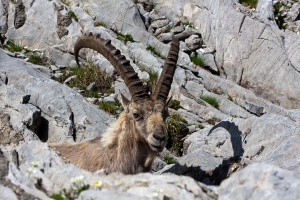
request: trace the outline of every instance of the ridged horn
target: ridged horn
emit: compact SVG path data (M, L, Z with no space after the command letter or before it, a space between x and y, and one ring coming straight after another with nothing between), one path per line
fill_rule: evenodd
M79 67L79 62L78 58L80 49L85 48L89 48L94 50L103 55L115 68L118 73L122 78L127 86L134 102L148 98L150 97L146 88L140 80L137 74L134 70L130 63L125 57L125 56L121 54L120 50L116 49L111 43L111 40L106 40L101 38L99 34L94 35L91 33L87 33L77 39L74 47L74 51L75 59Z
M176 64L178 59L179 47L179 40L175 37L173 37L168 55L165 61L163 69L152 96L153 100L162 100L166 103L167 99L171 86L176 68Z

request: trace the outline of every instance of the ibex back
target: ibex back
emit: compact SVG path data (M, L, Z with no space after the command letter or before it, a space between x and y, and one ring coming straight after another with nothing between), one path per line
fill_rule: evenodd
M166 144L165 121L168 115L168 104L167 100L175 72L179 49L179 41L175 38L172 40L170 50L166 59L163 70L154 90L152 95L141 81L128 60L112 45L110 40L101 39L100 35L94 35L91 33L81 36L77 41L74 48L75 58L78 64L78 54L81 48L90 48L100 53L112 63L118 73L123 79L133 99L129 100L121 93L122 103L124 110L120 115L117 121L111 125L103 136L89 141L73 145L67 144L53 145L65 158L79 167L93 172L102 169L109 173L118 171L127 174L133 174L141 172L146 172L150 170L153 160L158 152L162 151Z

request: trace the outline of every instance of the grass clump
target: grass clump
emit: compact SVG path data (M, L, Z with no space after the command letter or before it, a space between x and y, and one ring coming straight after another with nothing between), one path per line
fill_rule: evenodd
M189 26L187 27L191 28L195 29L195 27L193 23L188 21L186 22L182 22L180 23L184 26Z
M216 98L211 96L201 95L200 98L204 101L211 105L217 109L219 109L219 104Z
M163 158L164 161L168 164L175 164L176 162L176 160L172 157L168 155L165 155Z
M196 65L200 66L204 66L205 64L205 60L199 55L191 55L190 58L191 62L192 62Z
M219 118L213 117L205 121L208 123L212 125L215 125L216 123L221 121Z
M99 104L99 108L113 115L117 116L123 109L123 108L121 104L116 97L115 102L110 102L100 101Z
M117 35L117 39L121 40L122 41L126 44L128 42L134 42L134 40L131 34L126 33L123 35L122 33L118 32Z
M5 44L3 47L5 47L3 48L11 52L21 52L23 49L23 47L16 44L15 44L13 40L9 39Z
M97 20L94 22L94 26L97 27L102 26L106 28L107 28L107 26L103 21Z
M177 110L181 107L180 105L180 101L176 100L171 100L170 105L169 103L169 108L171 108Z
M70 11L69 13L72 19L73 18L77 23L78 21L78 19L76 15L73 11Z
M258 0L240 0L240 3L245 6L247 6L251 8L256 8L256 7Z
M151 45L149 45L149 47L148 45L146 49L150 51L155 55L161 58L165 59L165 57L158 51L157 51L156 47L155 47Z
M149 91L153 92L154 89L159 77L158 76L158 72L156 72L153 70L146 68L141 67L141 69L140 67L141 71L147 72L149 75L149 79L146 83L148 88L149 88Z
M28 59L28 62L30 62L37 65L44 65L45 67L46 63L46 59L39 55L40 54L34 53L30 55Z
M182 118L179 114L174 114L172 115L166 119L166 125L165 127L167 135L167 143L166 148L167 148L176 155L179 156L181 156L183 152L182 150L183 146L183 138L189 133L188 124L186 120Z
M83 91L83 96L88 97L92 97L99 98L101 93L113 93L112 86L114 79L113 77L102 71L99 67L92 64L88 62L88 64L81 67L69 68L68 68L64 71L62 76L59 78L53 78L59 82L63 82L68 78L75 75L75 78L72 79L66 84L70 87L75 87ZM94 90L90 91L87 91L86 88L93 83L95 84Z
M67 6L70 6L71 4L71 2L67 0L61 0L61 2Z
M204 125L200 123L199 125L198 123L198 128L203 129L206 127Z

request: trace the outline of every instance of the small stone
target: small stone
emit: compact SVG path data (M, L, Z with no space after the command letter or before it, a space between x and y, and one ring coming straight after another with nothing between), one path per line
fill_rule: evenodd
M105 102L115 102L115 99L111 96L106 96L108 97L104 97L103 100Z
M91 91L95 90L96 86L95 82L91 83L89 86L88 85L86 89L87 91Z
M71 81L71 80L76 78L78 76L74 75L70 77L65 80L64 83L65 84Z

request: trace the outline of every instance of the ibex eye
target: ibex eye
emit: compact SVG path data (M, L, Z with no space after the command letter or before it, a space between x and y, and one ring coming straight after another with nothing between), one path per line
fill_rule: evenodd
M137 120L141 119L141 115L140 115L137 113L133 113L133 118L134 116L135 120Z

